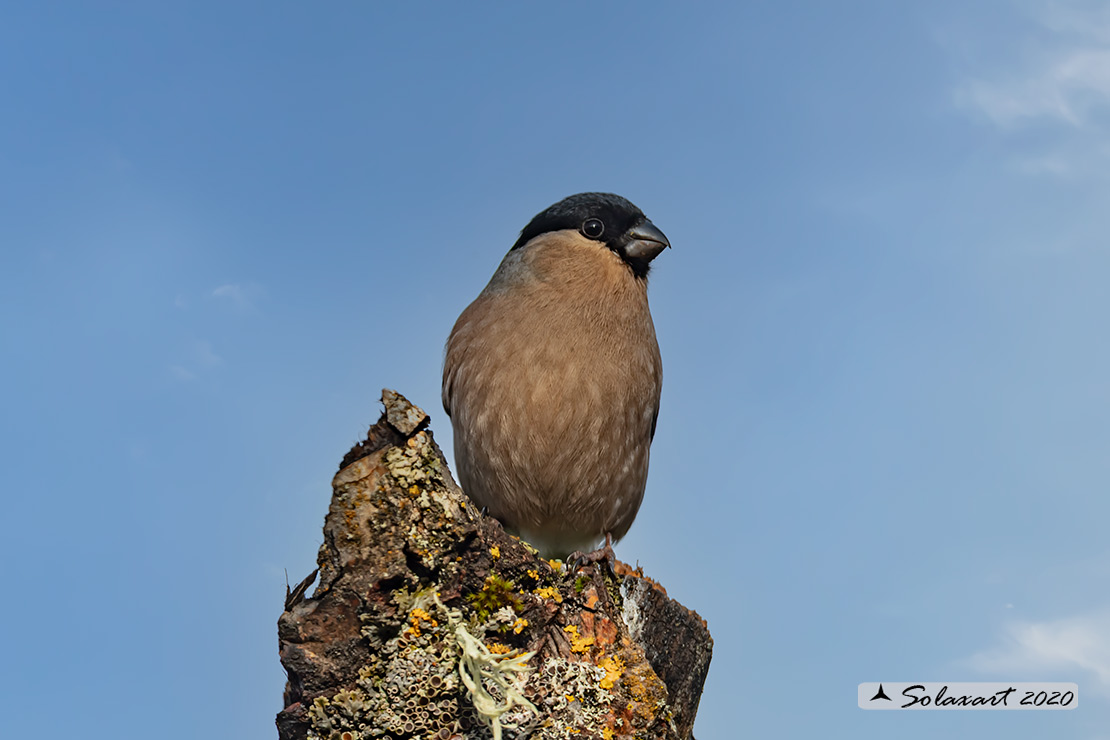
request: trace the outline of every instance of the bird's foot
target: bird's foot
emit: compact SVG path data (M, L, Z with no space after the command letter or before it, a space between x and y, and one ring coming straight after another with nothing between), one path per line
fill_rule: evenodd
M570 554L566 560L568 571L573 574L586 565L603 562L612 570L616 557L612 547L612 535L606 532L604 545L593 551L586 553L579 551Z

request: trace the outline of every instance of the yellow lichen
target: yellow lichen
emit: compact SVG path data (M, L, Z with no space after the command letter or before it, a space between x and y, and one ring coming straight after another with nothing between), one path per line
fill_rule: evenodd
M552 599L557 603L562 603L562 596L556 588L548 586L549 587L540 587L535 589L533 593L542 598L547 599Z
M418 607L413 609L410 613L409 617L410 627L407 631L410 635L417 636L421 635L420 622L422 621L427 623L430 627L434 627L438 626L438 622L423 609Z
M520 634L524 629L529 624L527 619L522 618L518 618L513 626L513 632L516 634Z
M489 551L492 557L496 559L500 558L500 548L497 546L492 546Z
M594 636L583 636L578 633L578 628L575 624L564 627L564 631L571 635L570 639L571 645L571 651L577 653L586 653L595 642Z
M512 648L506 645L499 643L492 643L487 646L490 652L494 654L507 654L512 652Z
M605 689L612 689L615 683L621 676L624 670L624 663L620 657L616 656L609 656L598 662L598 666L605 671L605 676L600 680L599 685Z

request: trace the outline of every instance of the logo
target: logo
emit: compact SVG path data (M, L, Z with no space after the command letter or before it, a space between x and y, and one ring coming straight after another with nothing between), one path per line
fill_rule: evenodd
M896 710L900 709L951 710L1067 710L1078 707L1078 685L1073 683L932 682L884 682L880 683L862 683L858 685L858 706L863 709Z

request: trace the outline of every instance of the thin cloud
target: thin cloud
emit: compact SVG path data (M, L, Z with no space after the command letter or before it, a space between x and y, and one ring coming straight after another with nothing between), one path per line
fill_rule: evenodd
M254 309L256 300L262 292L260 287L252 283L229 283L218 286L211 291L211 297L229 301L240 308Z
M1074 173L1074 167L1068 159L1059 153L1040 156L1033 156L1018 160L1014 165L1015 169L1026 174L1066 177Z
M214 350L209 342L202 340L194 343L191 354L195 363L201 367L208 368L214 367L223 364L223 359Z
M1043 119L1053 120L1077 128L1092 125L1094 111L1110 105L1110 48L1094 49L1072 49L1060 52L1042 68L1031 70L1026 76L1001 80L972 79L959 88L956 95L959 103L977 110L1001 127L1010 127L1028 120Z
M1057 33L1074 35L1091 39L1100 42L1110 44L1110 7L1100 3L1077 3L1049 2L1040 6L1036 16L1047 29Z
M217 354L209 342L202 340L192 343L187 353L188 357L187 361L171 365L169 369L172 377L179 382L190 382L196 380L201 373L212 369L223 364L223 358Z
M179 365L171 365L169 369L172 377L176 380L182 382L189 382L196 379L196 374Z
M1026 35L1016 37L1013 45L989 55L987 61L977 60L953 89L954 104L968 115L987 122L1014 143L1010 166L1023 174L1054 178L1105 177L1107 160L1110 156L1110 47L1110 9L1073 4L1051 3L1040 5L1030 17ZM1037 143L1013 134L1037 125L1041 134Z
M1017 622L1006 625L1000 637L999 645L973 655L965 663L974 670L1012 680L1048 680L1044 673L1067 674L1081 681L1085 677L1093 680L1083 684L1094 688L1097 693L1110 695L1110 608L1096 612L1044 622Z

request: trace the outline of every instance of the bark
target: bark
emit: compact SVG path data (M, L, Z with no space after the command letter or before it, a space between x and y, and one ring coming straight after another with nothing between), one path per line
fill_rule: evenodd
M346 456L335 479L317 564L320 581L311 597L305 597L315 572L287 593L286 608L278 622L280 660L288 675L284 708L277 716L279 739L450 738L642 738L680 740L690 737L713 646L704 619L671 599L657 584L622 563L589 565L573 573L559 563L542 559L525 543L505 533L498 522L476 510L450 476L444 458L427 427L428 416L397 393L383 391L384 415Z

